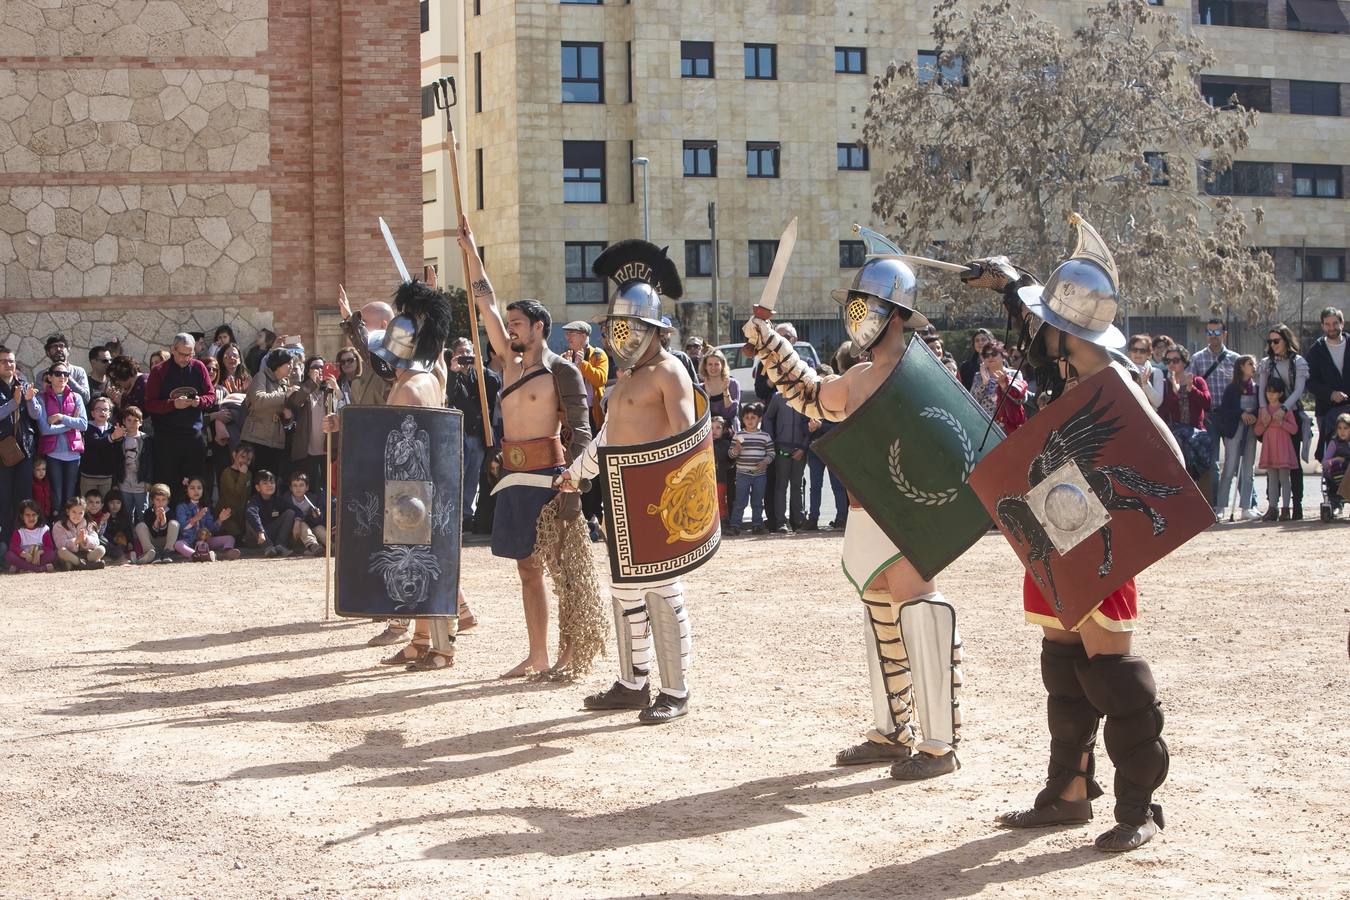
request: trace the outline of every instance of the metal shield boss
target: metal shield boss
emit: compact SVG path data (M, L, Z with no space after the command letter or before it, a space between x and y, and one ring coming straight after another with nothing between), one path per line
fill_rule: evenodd
M911 340L901 360L873 395L812 447L847 487L854 502L860 504L924 579L930 579L957 558L989 529L989 517L966 481L978 462L1004 438L1000 429L917 336Z
M716 469L711 436L711 418L707 395L701 387L695 386L695 423L688 429L671 437L641 445L601 447L599 451L600 478L608 489L610 512L608 549L611 577L615 584L637 584L667 581L698 568L713 556L720 542L720 520L716 489Z
M443 617L456 615L461 539L463 416L458 410L394 406L348 406L341 411L338 523L336 612L349 617Z
M1213 511L1172 450L1170 441L1123 370L1113 365L1085 380L1037 414L979 463L969 482L1025 566L1065 629L1077 628L1104 599L1130 579L1214 523Z

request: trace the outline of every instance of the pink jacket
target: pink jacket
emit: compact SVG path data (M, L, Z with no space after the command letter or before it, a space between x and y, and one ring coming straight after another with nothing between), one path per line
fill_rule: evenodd
M45 456L57 449L59 440L64 437L68 442L69 451L81 455L84 449L83 432L79 429L72 428L64 432L42 435L39 442L39 453ZM75 392L67 388L59 398L50 391L44 391L40 396L45 408L45 415L50 416L57 412L67 416L75 416L78 410Z
M1280 407L1261 409L1254 432L1263 439L1260 460L1261 467L1268 469L1295 469L1300 466L1291 436L1297 433L1300 426L1293 413Z

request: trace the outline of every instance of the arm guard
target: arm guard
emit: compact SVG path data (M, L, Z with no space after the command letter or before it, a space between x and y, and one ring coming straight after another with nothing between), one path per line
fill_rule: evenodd
M583 492L588 489L590 483L598 474L598 448L607 445L607 423L602 425L598 433L582 450L567 470L571 480Z
M765 375L776 388L788 406L810 418L833 421L841 421L843 417L826 412L819 399L820 391L824 384L834 380L839 376L821 377L798 355L791 343L774 331L768 330L756 347L757 355L761 361Z

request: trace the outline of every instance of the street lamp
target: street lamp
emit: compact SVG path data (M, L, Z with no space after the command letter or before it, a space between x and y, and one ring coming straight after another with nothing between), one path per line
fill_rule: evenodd
M646 157L637 157L632 160L632 165L642 167L643 213L643 234L644 240L649 240L649 216L648 193L648 171L649 159Z

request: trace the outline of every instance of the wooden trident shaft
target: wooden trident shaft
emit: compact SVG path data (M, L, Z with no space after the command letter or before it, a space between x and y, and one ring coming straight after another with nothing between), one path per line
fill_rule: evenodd
M479 397L484 425L484 443L487 448L494 447L494 435L487 395L479 333L477 309L470 278L470 270L467 252L461 245L460 250L464 283L470 322L470 337L473 345ZM463 208L458 168L459 143L454 129L452 109L457 103L457 89L454 77L443 77L436 82L433 91L437 107L445 111L449 147L450 171L456 209L456 230L463 213Z

